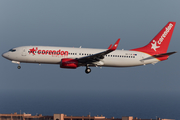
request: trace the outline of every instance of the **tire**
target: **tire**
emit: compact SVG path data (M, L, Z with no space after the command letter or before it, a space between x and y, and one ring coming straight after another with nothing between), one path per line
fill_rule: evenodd
M16 67L19 69L21 69L21 66Z
M91 69L90 68L86 68L85 72L87 73L87 74L91 72Z

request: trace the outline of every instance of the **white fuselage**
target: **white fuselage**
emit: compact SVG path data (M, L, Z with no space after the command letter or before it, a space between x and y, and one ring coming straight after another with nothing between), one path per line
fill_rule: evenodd
M142 47L129 50L116 50L118 46L120 39L120 38L116 41L114 45L110 44L110 45L107 49L103 49L81 48L62 47L40 46L24 46L11 49L7 52L2 55L5 58L10 60L14 63L18 64L18 69L22 68L21 67L20 64L21 62L28 63L37 63L42 64L40 63L49 64L59 64L61 68L65 68L74 69L80 66L86 66L85 72L87 73L87 74L91 72L91 70L88 66L95 66L116 67L125 67L138 66L148 64L154 64L160 61L166 60L168 57L177 52L169 52L167 53L168 48L173 32L176 22L168 22L160 32L146 45Z
M21 46L23 47L12 48L16 50L14 51L10 51L3 54L3 58L4 57L12 61L22 62L29 63L37 63L42 64L40 63L49 64L60 64L62 58L71 58L73 59L80 58L92 55L107 50L105 49L100 49L84 48L80 48L60 47L40 46ZM149 55L145 53L134 51L120 50L116 50L104 56L104 58L97 62L94 62L94 66L98 66L115 67L126 67L143 65L152 63L157 63L159 60L155 58L154 58ZM146 59L145 62L143 59ZM151 58L149 59L148 59L145 58Z

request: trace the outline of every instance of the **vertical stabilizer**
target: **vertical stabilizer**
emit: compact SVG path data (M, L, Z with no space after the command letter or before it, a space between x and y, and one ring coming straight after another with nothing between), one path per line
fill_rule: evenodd
M151 55L162 54L162 53L166 53L171 39L176 22L168 22L168 24L153 38L149 44L145 46L140 48L132 49L132 51L137 51L147 53Z

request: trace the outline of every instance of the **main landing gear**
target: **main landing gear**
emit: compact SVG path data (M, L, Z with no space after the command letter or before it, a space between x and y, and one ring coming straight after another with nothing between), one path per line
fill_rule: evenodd
M87 74L91 72L91 70L87 65L85 71Z

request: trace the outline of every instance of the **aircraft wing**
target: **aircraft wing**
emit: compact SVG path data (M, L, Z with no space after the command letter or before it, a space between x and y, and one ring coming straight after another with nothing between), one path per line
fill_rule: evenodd
M114 49L115 51L118 46L120 39L120 37L112 47L112 44L109 46L107 50L102 52L87 56L79 58L77 58L78 62L81 64L86 64L84 65L89 64L93 64L93 62L96 62L102 60L100 59L104 59L104 56L109 53L114 51Z

